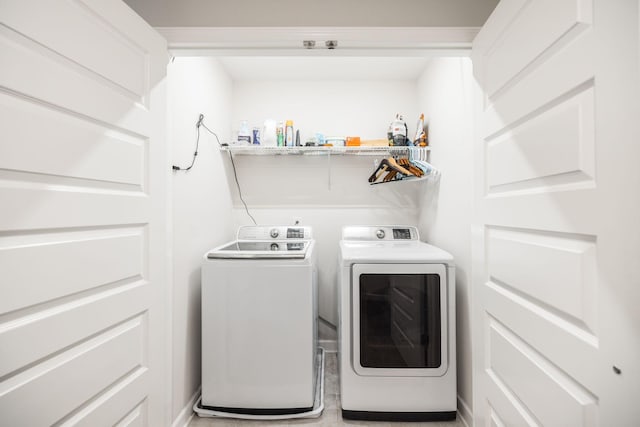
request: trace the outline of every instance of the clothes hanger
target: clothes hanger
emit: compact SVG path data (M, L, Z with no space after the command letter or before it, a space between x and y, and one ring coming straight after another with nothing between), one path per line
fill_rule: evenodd
M399 155L394 155L393 158L388 159L389 163L393 164L393 169L389 171L385 177L383 178L383 182L387 182L395 180L400 180L406 177L411 176L419 176L423 173L419 169L412 167L409 163L408 159L404 157L400 157ZM401 174L400 176L397 174Z
M410 157L414 165L424 171L424 174L429 174L437 170L432 166L432 165L424 160L416 158L420 156L425 151L420 149L417 147L411 147L409 150Z
M395 177L398 173L396 170L392 170L384 177L382 182L388 182L394 179Z
M427 174L428 170L425 165L421 164L418 160L416 154L420 155L420 151L416 150L415 147L410 147L408 151L408 154L410 163L420 170L423 174Z
M424 172L419 168L414 165L413 164L408 158L402 158L398 160L398 163L410 172L416 177L420 177L424 175Z
M399 164L397 162L393 157L390 157L386 159L389 164L391 165L393 170L396 170L401 173L405 175L413 175L412 173L403 167Z
M376 181L382 173L388 170L388 169L387 165L381 162L373 173L368 179L369 182L372 183Z
M368 181L372 183L376 181L383 172L388 171L386 178L390 173L394 171L397 173L392 175L395 176L398 172L404 175L413 175L410 171L399 165L393 157L389 157L382 160L374 172L369 178Z

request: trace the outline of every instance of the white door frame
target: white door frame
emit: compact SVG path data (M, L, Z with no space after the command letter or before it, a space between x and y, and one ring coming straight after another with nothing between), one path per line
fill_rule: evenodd
M390 56L407 55L409 56L431 51L440 56L468 56L474 39L480 29L476 27L414 27L410 28L374 27L253 27L244 28L230 27L206 28L172 27L156 27L157 31L167 40L170 52L175 56L223 56L227 55L240 56L262 56L267 55L296 56L300 55L323 56L364 56L372 54ZM311 40L316 42L314 49L310 50L303 47L302 40ZM336 40L339 46L333 50L326 49L325 41Z

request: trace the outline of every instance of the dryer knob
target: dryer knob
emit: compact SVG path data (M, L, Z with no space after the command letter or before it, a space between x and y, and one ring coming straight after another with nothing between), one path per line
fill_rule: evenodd
M383 239L385 237L385 233L384 230L380 229L376 231L376 235L379 239Z
M270 230L270 236L273 238L277 238L279 236L279 232L278 229L274 228Z

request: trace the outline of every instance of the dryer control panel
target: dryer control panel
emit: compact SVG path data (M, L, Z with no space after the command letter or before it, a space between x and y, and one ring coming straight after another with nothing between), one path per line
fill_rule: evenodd
M237 238L239 240L307 240L312 238L312 231L311 227L305 226L283 226L273 225L271 226L243 226L238 229Z
M359 241L402 241L419 240L419 234L417 228L412 226L348 226L343 228L342 233L342 240Z
M411 232L410 228L394 228L393 231L393 236L394 240L411 240Z

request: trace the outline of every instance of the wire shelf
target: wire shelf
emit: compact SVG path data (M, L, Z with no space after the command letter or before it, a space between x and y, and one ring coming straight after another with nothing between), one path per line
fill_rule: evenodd
M385 146L329 147L279 147L230 145L222 147L221 150L230 152L239 155L303 155L350 155L361 156L392 155L405 155L410 147L408 146ZM431 147L412 147L421 151L428 152Z

